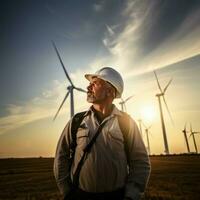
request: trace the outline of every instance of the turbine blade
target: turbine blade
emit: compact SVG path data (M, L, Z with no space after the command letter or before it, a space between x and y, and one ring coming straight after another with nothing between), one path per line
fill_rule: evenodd
M69 76L67 71L61 58L57 48L54 42L52 41L53 46L55 50L60 62L63 69L67 78L71 84L73 87L74 85Z
M150 130L149 133L150 134L152 138L154 138ZM152 125L151 124L151 126L152 126Z
M173 79L170 79L170 80L166 86L163 91L164 94L171 83Z
M152 126L151 124L147 129L149 130Z
M121 96L121 101L119 103L120 107L121 105L121 110L124 111L124 101L122 97Z
M75 89L82 92L87 93L84 89L75 87L73 88Z
M190 122L190 131L192 134L192 124Z
M186 127L187 123L186 121L184 128L184 129L186 133Z
M127 112L127 110L125 102L124 102L123 106L124 105L125 112Z
M147 126L145 125L143 121L141 121L143 126L147 129Z
M199 134L200 132L192 132L195 134Z
M126 99L123 101L126 102L134 96L135 95L132 95L130 96Z
M173 122L172 116L170 112L169 108L167 104L164 96L162 96L163 98L164 103L166 107L168 113L171 121L174 126L174 120Z
M123 98L121 96L121 102L119 103L123 104L124 102Z
M157 75L155 70L154 69L154 74L156 78L157 84L161 92L162 94L163 92L159 82Z
M68 91L63 100L55 116L54 115L53 122L55 120L60 110L63 105L69 94L69 91Z

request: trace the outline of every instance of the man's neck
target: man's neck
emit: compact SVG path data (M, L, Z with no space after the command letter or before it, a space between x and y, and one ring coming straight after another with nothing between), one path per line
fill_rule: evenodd
M93 109L94 109L96 114L97 114L98 119L101 121L111 114L113 109L113 104L109 104L105 105L104 103L104 105L100 104L93 104Z

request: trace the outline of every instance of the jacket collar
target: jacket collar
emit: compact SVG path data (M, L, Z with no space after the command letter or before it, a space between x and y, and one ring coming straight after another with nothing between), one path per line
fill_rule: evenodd
M110 116L114 116L114 115L118 116L122 116L122 112L113 104L113 109L110 115ZM84 116L91 115L93 113L95 115L94 109L92 105L86 112Z

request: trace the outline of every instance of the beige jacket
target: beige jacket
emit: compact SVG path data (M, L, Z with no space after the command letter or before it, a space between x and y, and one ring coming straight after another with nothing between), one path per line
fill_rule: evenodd
M130 119L130 130L128 134L128 155L126 155L124 148L124 138L120 129L117 116L122 114L114 105L114 108L111 115L105 119L107 121L93 146L84 163L80 173L79 186L82 190L89 192L102 192L113 191L120 188L125 187L125 196L134 199L140 199L141 194L145 189L150 173L150 165L149 158L138 128L134 120ZM67 182L67 178L70 174L72 180L78 163L82 156L84 147L87 145L96 132L99 124L91 107L86 113L84 118L77 133L77 143L75 155L71 170L68 169L70 152L69 145L72 140L70 133L71 119L67 124L62 134L58 143L54 163L54 174L59 188L62 194L66 194L69 192L70 188ZM131 161L127 169L127 157Z

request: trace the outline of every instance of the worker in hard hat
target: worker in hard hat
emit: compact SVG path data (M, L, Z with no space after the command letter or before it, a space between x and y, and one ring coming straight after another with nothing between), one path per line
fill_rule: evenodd
M130 116L125 113L120 111L113 103L114 98L120 98L122 94L124 86L123 80L121 76L115 69L109 67L105 67L92 74L86 74L85 76L89 81L89 85L87 88L87 101L93 105L85 112L76 114L67 124L62 134L58 143L54 163L54 172L58 187L63 195L65 200L106 200L110 199L121 200L139 200L144 192L147 185L150 172L150 165L149 158L138 128L135 122Z

